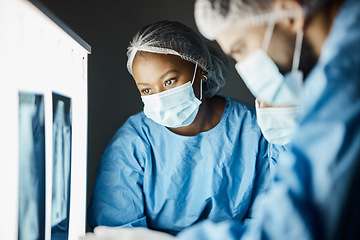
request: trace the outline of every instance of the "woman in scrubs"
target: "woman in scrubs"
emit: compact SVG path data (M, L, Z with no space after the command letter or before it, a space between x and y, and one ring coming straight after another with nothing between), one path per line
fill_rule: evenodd
M196 33L186 26L176 22L162 21L144 27L134 37L128 49L128 70L134 78L144 104L144 110L128 119L116 133L103 154L98 170L95 187L88 213L88 221L91 228L101 225L127 227L147 227L176 235L180 231L203 219L210 219L216 222L227 220L243 221L250 212L254 198L268 189L270 181L270 167L278 156L278 149L264 139L257 124L255 111L252 107L226 97L216 95L225 84L228 73L226 58L222 52L206 45Z

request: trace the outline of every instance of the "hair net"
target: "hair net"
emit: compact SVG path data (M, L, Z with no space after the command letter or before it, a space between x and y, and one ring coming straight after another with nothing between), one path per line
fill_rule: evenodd
M220 91L225 84L229 71L227 59L225 55L222 51L215 48L204 43L200 36L197 34L190 28L178 22L162 21L144 27L135 35L130 43L127 54L128 58L127 67L131 75L133 75L132 70L133 61L138 51L142 51L155 53L176 55L195 64L197 63L199 67L207 72L207 80L203 82L204 95L208 98L212 97Z
M269 22L289 17L295 17L304 13L302 11L288 10L279 10L275 11L273 7L275 0L196 0L195 7L195 19L199 30L207 39L214 40L220 33L234 29L252 27L261 25L265 25Z

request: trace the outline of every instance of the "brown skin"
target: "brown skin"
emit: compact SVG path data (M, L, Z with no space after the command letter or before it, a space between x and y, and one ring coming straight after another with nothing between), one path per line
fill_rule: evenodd
M318 9L311 18L306 19L304 14L298 18L287 18L277 22L274 31L269 48L267 53L277 65L282 73L291 71L296 35L299 30L303 29L304 33L304 41L300 65L300 69L304 71L305 77L315 64L321 53L321 49L329 33L337 13L341 5L342 1L334 0L325 7ZM262 47L265 31L267 26L259 26L243 29L231 30L221 33L216 39L224 52L238 62L240 62L254 51ZM295 0L276 0L274 4L275 11L288 9L303 11L303 7ZM260 107L275 107L268 104L258 99ZM287 106L278 106L282 108Z
M156 94L184 84L192 80L195 68L194 64L188 61L186 61L175 55L170 55L145 52L139 52L135 57L132 68L134 78L139 91L142 96ZM217 97L206 99L203 94L202 104L200 105L198 113L194 121L188 126L176 128L168 128L173 132L180 135L189 136L194 136L202 132L210 130L219 123L223 114L226 102L223 98ZM206 72L200 68L197 68L195 79L193 85L195 95L199 100L200 96L200 83Z

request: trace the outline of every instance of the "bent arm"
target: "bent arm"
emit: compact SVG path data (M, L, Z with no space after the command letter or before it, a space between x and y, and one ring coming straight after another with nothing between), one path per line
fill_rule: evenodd
M100 163L97 173L96 182L88 212L88 221L91 228L101 225L106 226L137 227L147 227L144 209L143 181L142 154L144 151L144 145L138 142L139 137L127 134L121 128L105 151Z

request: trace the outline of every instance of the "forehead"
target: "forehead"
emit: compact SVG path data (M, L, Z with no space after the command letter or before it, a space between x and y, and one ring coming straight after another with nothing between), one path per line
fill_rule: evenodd
M160 64L163 66L172 65L181 65L184 60L182 59L178 56L170 54L153 53L151 52L140 51L138 52L137 52L134 58L133 64L132 68L141 66L140 67L147 64L147 65L151 65L151 64L155 65Z
M144 78L154 77L158 78L162 76L166 72L169 70L186 71L192 68L192 63L188 61L184 60L178 56L170 54L164 54L145 52L138 52L135 57L133 62L132 69L135 80L137 79Z
M264 36L265 30L266 30L266 26L258 26L254 27L242 28L228 30L221 33L216 37L216 41L218 42L222 49L227 55L231 54L233 48L240 44L246 45L247 48L256 48L261 47Z

